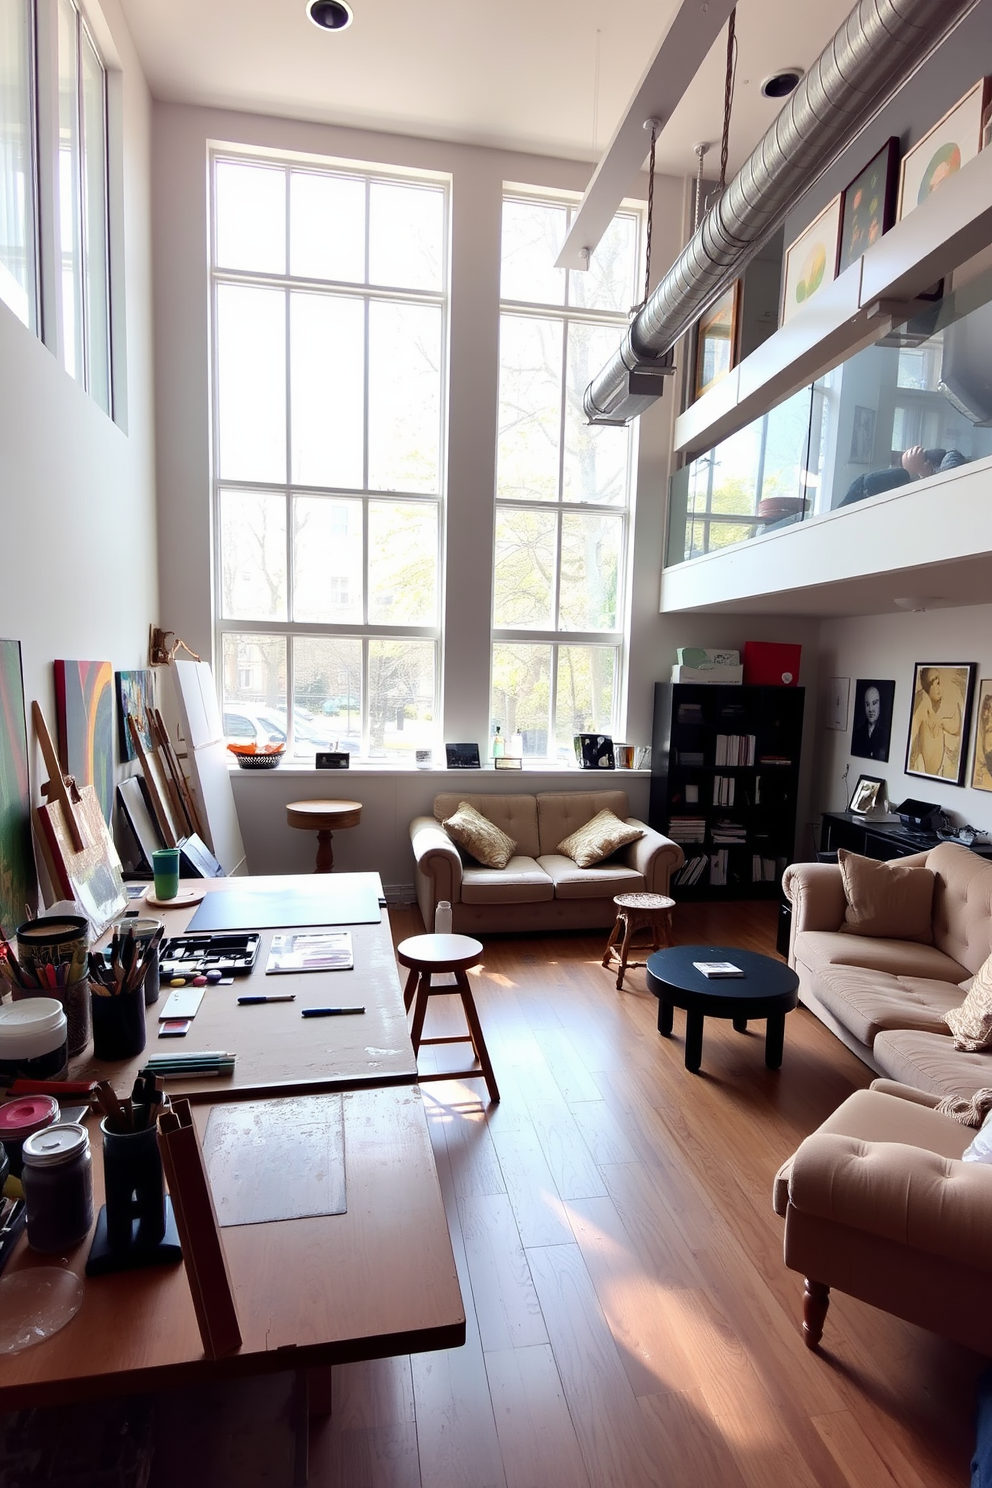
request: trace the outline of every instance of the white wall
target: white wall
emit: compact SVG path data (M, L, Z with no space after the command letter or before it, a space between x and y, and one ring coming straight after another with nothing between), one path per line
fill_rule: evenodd
M54 730L52 661L57 658L110 660L117 669L144 664L149 624L157 614L157 560L155 538L153 411L151 361L150 162L150 106L144 80L116 0L109 0L94 29L111 66L122 66L120 120L123 137L123 174L118 181L124 208L116 236L124 244L123 273L114 282L115 312L127 325L126 431L110 420L62 369L50 351L0 304L0 468L2 475L3 582L0 586L0 635L22 641L26 700L39 699ZM37 789L39 770L32 770L32 784Z
M938 804L951 814L956 823L992 830L992 794L904 773L915 663L978 663L978 679L992 677L992 604L972 607L824 621L821 628L820 707L816 744L818 786L815 805L818 810L844 810L860 773L884 778L890 802L897 804L909 796ZM893 679L896 685L888 763L851 757L851 719L844 733L825 729L825 692L832 677L849 677L852 712L856 679ZM965 745L966 779L970 779L974 715Z

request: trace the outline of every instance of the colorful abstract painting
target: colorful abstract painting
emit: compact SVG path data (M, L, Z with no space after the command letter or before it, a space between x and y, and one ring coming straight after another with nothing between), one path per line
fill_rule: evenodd
M117 690L119 759L126 763L137 757L127 724L128 715L133 717L144 748L150 752L153 747L151 731L150 716L155 706L154 684L156 675L152 669L116 672Z
M114 745L113 669L110 662L56 660L54 664L60 760L65 772L74 776L79 786L91 785L95 787L105 820L109 823L113 804L115 764Z
M4 935L9 936L37 907L37 882L31 835L27 739L20 642L0 639L0 926Z

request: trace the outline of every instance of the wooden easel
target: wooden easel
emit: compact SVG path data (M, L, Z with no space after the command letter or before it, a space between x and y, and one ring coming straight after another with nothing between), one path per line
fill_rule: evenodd
M36 734L49 775L47 782L40 786L41 793L49 803L55 801L59 803L74 850L80 852L93 843L84 839L81 822L76 813L76 808L82 805L81 794L74 777L63 773L53 741L39 703L35 699L32 703L32 717Z

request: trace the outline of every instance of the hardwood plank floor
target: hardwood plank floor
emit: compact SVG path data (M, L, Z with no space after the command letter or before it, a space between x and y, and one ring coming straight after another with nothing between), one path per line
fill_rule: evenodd
M629 973L622 993L600 963L606 933L490 938L473 987L503 1100L488 1108L481 1080L438 1081L423 1088L469 1323L465 1349L336 1369L333 1416L311 1430L312 1488L741 1488L965 1488L972 1445L975 1380L987 1361L841 1294L834 1294L820 1355L805 1350L800 1333L802 1280L782 1263L782 1224L770 1207L773 1173L807 1133L872 1074L802 1008L788 1016L782 1070L766 1070L760 1023L743 1036L722 1020L706 1024L701 1074L683 1069L683 1014L669 1039L661 1038L643 969ZM290 1480L286 1381L252 1381L249 1399L230 1389L182 1399L182 1429L210 1469L178 1472L173 1397L162 1397L151 1488L243 1488ZM770 953L774 943L775 905L679 906L675 931L681 943L730 943ZM229 1467L221 1459L247 1423L253 1442L262 1430L268 1403L268 1450L239 1451ZM460 1018L448 999L433 1000L427 1031L461 1032ZM464 1045L425 1049L425 1068L454 1068L466 1058ZM390 910L395 940L422 930L415 907Z

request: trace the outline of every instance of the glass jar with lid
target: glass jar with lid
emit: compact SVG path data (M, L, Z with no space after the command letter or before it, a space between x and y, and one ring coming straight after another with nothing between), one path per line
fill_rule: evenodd
M32 1249L42 1253L53 1253L75 1246L88 1235L93 1218L92 1167L88 1134L80 1123L63 1123L48 1127L26 1138L22 1150L23 1166L22 1179L26 1203L27 1240Z

